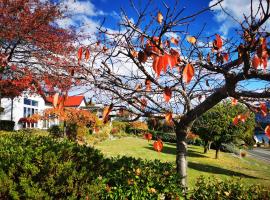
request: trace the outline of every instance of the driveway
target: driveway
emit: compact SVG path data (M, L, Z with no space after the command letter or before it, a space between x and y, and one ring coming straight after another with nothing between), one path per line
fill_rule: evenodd
M255 148L252 150L248 150L249 155L255 158L266 161L267 162L270 164L270 149Z

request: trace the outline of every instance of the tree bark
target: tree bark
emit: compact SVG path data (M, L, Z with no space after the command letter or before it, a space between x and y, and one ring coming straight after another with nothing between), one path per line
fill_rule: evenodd
M176 125L176 132L177 144L176 159L177 173L180 175L181 179L180 181L182 186L184 187L184 190L186 190L187 186L187 145L186 140L187 134L191 127L191 125Z
M208 143L204 145L204 153L205 155L208 151Z
M15 99L11 98L11 113L10 120L13 121L13 113L14 101L13 100Z
M219 159L220 146L216 147L216 150L215 159Z

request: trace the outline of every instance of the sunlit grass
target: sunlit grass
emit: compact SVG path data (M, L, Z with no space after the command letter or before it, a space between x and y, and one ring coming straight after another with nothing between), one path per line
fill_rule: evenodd
M188 180L191 187L193 186L197 177L201 175L210 176L215 176L224 179L234 176L242 179L244 183L250 184L255 183L261 184L270 187L270 165L266 163L255 160L249 157L247 158L239 158L228 153L220 152L220 159L215 159L215 150L210 150L207 154L203 154L203 147L189 145L188 150L188 173L189 177ZM164 162L175 162L175 156L176 148L175 144L169 143L165 143L164 146L163 151L159 153L153 150L152 145L153 141L148 142L148 141L141 138L129 137L112 140L108 140L97 144L95 147L99 149L107 156L131 156L136 158L149 159L151 160L158 159Z

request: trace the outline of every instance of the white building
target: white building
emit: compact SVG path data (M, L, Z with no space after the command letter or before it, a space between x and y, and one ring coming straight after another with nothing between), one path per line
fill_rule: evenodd
M48 108L52 108L52 103L53 97L48 97L45 99L39 95L30 95L24 94L24 95L17 97L13 99L13 110L12 107L12 99L2 98L1 101L1 106L4 110L0 115L0 120L12 120L16 123L14 129L17 130L23 128L35 128L46 129L50 127L51 125L59 123L57 119L54 119L39 121L36 123L19 123L20 119L26 118L36 113L41 114L44 110ZM84 96L69 96L64 104L65 107L71 107L76 108L85 107L86 105Z

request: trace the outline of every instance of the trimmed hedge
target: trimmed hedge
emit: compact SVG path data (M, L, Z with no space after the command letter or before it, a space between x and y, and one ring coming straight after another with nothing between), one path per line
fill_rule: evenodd
M110 159L104 157L99 151L89 147L79 145L75 143L65 140L60 141L49 137L38 137L20 134L11 134L0 136L0 177L0 199L94 199L130 199L135 197L139 199L156 199L163 196L170 199L181 195L181 189L178 183L178 177L175 173L175 169L172 164L158 161L145 161L126 157Z
M15 122L10 120L0 120L0 130L11 131L13 131L14 130Z
M208 178L202 176L197 179L197 180L195 188L192 192L190 199L199 200L215 200L219 199L238 200L269 200L270 198L270 191L263 187L259 185L247 185L242 183L240 179L233 179L221 180L216 178L212 178L208 177Z

